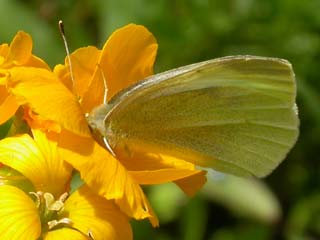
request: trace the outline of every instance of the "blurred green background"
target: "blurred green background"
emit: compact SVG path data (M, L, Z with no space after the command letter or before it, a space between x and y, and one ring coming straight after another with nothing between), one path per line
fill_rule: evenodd
M31 34L34 40L34 52L53 66L64 61L65 51L58 30L57 23L60 18L64 20L70 50L89 45L101 47L109 35L117 28L132 22L145 25L156 37L160 46L156 66L156 72L204 60L228 55L247 54L278 57L287 59L292 63L295 70L298 86L298 104L301 123L301 130L298 142L287 158L270 176L262 180L237 178L213 172L209 174L208 183L203 190L192 199L187 198L178 188L170 184L145 189L161 221L161 228L153 229L148 222L133 222L135 239L148 240L171 240L175 239L188 240L236 240L248 239L263 240L267 239L312 240L320 239L320 13L320 0L210 0L127 0L90 0L46 0L0 0L0 42L9 42L18 30L23 30Z

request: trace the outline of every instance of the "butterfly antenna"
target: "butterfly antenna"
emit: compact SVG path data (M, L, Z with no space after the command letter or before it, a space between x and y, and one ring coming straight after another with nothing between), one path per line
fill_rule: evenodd
M107 86L106 78L102 69L98 63L98 67L100 71L102 79L103 79L105 92L104 93L103 103L106 104L107 104L108 89Z
M68 44L66 38L64 27L63 21L61 20L60 19L58 23L59 26L59 30L63 40L65 48L67 54L67 58L69 69L70 75L72 82L72 88L74 91L75 86L75 82L73 72L71 60Z

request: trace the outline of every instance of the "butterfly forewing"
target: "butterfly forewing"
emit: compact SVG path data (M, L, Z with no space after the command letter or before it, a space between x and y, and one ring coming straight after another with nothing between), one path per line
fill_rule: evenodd
M294 75L290 63L284 60L249 56L235 56L208 61L183 67L153 76L122 92L114 97L108 105L109 111L104 121L106 131L104 133L115 153L123 156L125 154L128 158L141 148L147 153L162 154L170 155L196 164L203 167L210 167L217 170L238 175L249 175L264 176L272 171L284 158L295 142L298 134L298 119L295 107L295 101L296 89Z

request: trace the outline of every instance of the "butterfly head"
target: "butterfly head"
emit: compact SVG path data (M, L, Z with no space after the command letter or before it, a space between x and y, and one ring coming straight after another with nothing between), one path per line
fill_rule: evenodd
M92 110L92 112L88 114L86 114L86 118L91 130L94 134L98 134L98 133L102 136L106 137L106 132L105 119L108 113L108 106L107 104L103 104L99 106Z

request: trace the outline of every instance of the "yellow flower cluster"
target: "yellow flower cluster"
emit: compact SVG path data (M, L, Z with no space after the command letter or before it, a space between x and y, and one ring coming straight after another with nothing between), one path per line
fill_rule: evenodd
M101 50L91 46L79 49L69 55L73 67L70 73L67 58L65 64L57 65L52 71L45 62L32 54L32 38L26 33L19 31L10 44L0 44L0 125L12 119L25 125L11 129L9 136L0 141L0 239L107 239L132 239L132 232L129 222L130 218L139 219L149 219L153 226L158 226L158 221L140 186L170 182L174 182L189 195L194 194L206 181L205 172L196 169L193 164L172 157L137 154L128 159L120 153L116 157L96 141L90 130L85 116L104 102L105 84L108 91L107 101L123 89L152 74L158 45L153 35L143 26L129 24L113 33ZM77 189L70 190L70 182L75 172L79 172L83 185Z

